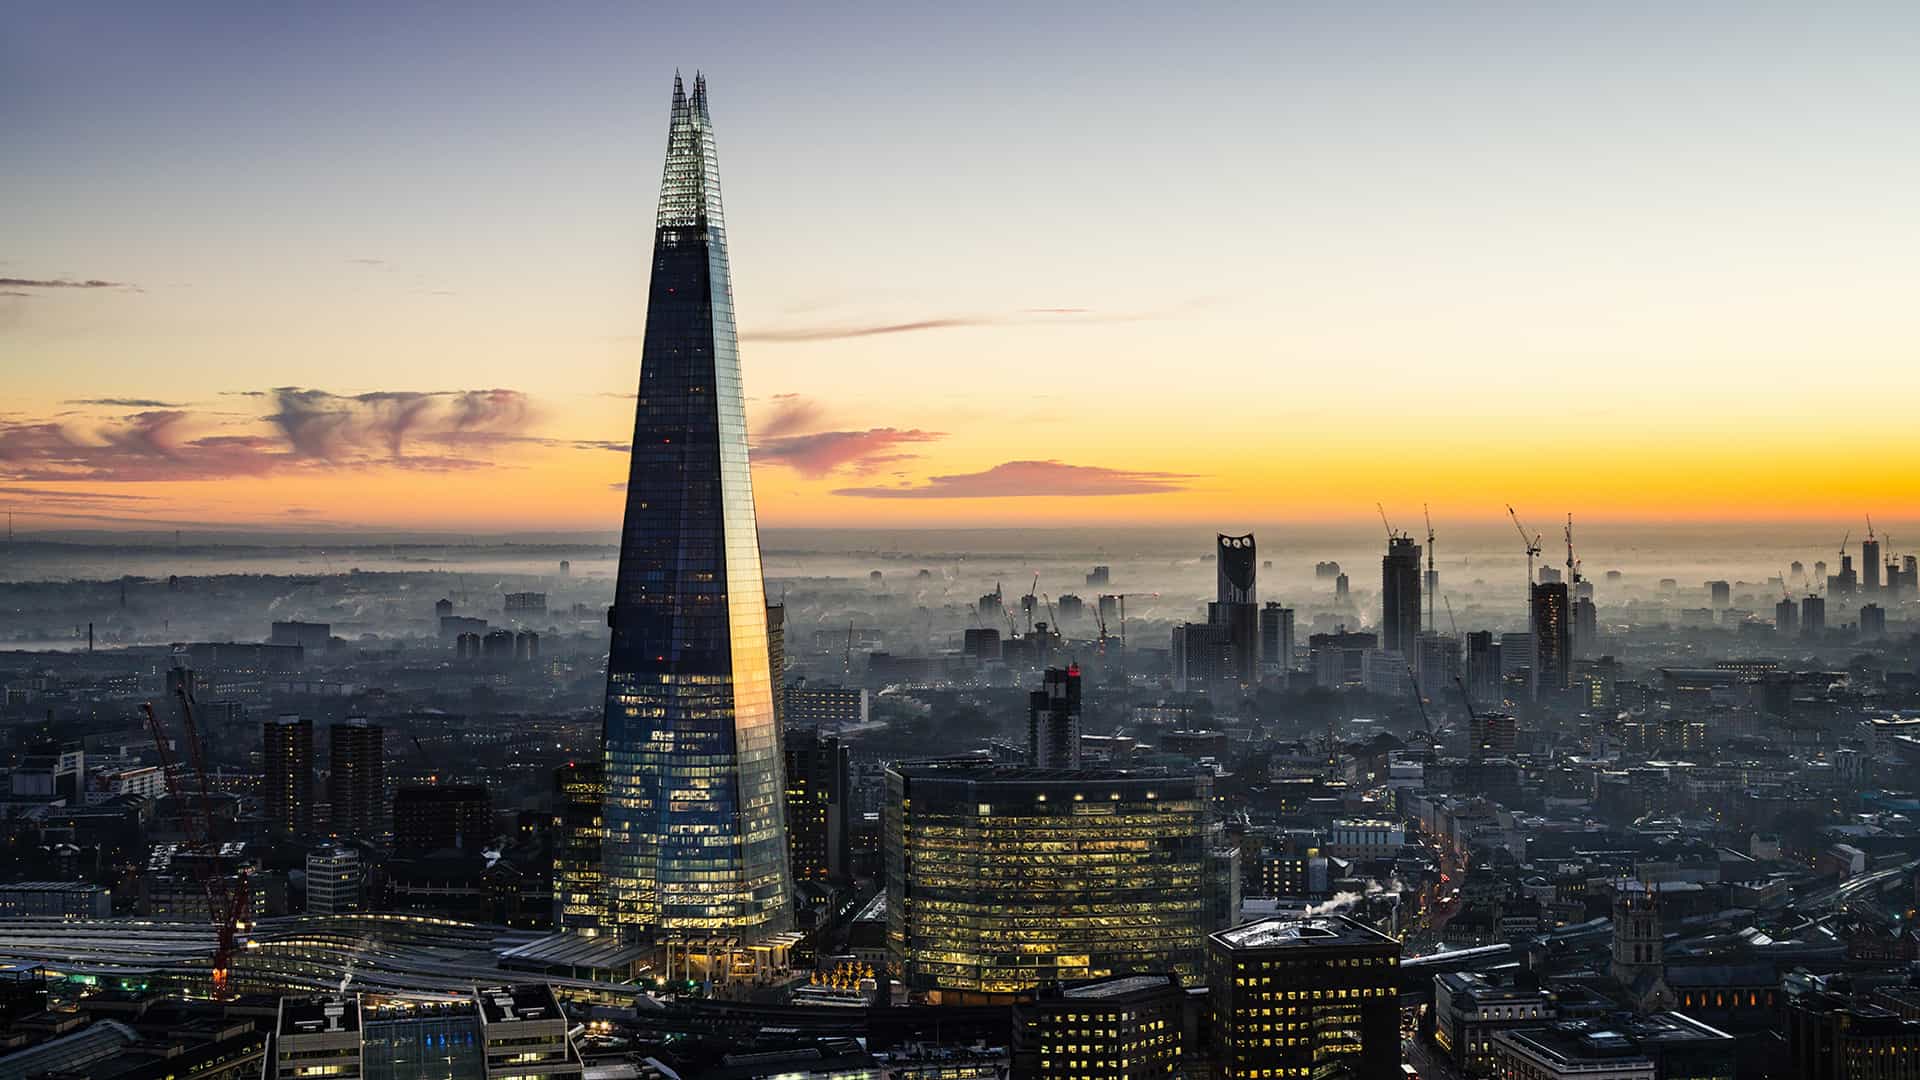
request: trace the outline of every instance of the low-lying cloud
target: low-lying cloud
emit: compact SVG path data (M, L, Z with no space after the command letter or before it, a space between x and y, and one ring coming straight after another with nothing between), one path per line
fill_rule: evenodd
M835 490L832 494L865 498L894 499L994 498L1043 496L1066 497L1161 494L1184 490L1195 475L1070 464L1052 460L1006 462L981 472L932 476L922 483L907 482L894 486L849 487Z

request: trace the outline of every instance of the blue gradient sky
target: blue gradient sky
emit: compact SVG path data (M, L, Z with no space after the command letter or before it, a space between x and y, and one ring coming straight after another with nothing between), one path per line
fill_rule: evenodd
M187 406L197 435L260 430L243 392L293 385L341 393L511 388L535 403L528 433L550 440L622 440L634 374L671 72L709 74L751 394L805 396L798 436L851 435L867 456L762 458L760 501L773 522L992 523L1217 517L1220 506L1255 506L1254 518L1367 516L1376 497L1467 509L1576 496L1600 516L1818 516L1876 498L1915 505L1920 479L1873 463L1913 455L1915 241L1920 239L1920 9L1910 5L1378 5L847 7L593 4L282 7L188 3L0 13L0 278L113 280L129 289L12 288L0 303L11 421L70 424L89 447L129 421L112 407L59 419L72 399L149 398ZM138 492L155 513L472 527L474 485L519 493L527 524L605 525L617 516L618 455L549 446L437 475L368 458L308 461L239 483L11 471L0 432L0 480L73 492ZM1055 501L1016 498L995 468L1033 460L1094 469L1038 477ZM935 496L876 499L876 486ZM1859 432L1887 433L1869 459Z

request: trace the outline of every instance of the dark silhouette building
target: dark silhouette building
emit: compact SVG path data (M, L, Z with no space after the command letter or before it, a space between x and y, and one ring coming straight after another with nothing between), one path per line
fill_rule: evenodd
M384 822L385 783L384 727L356 717L334 725L329 730L330 744L328 790L332 833L371 840L379 833Z
M1822 597L1810 595L1802 600L1800 608L1800 631L1803 638L1816 638L1825 634L1825 603Z
M1260 609L1259 636L1262 669L1275 672L1285 672L1293 667L1296 644L1295 610L1271 600Z
M396 793L393 811L394 851L400 857L417 857L448 848L475 852L494 838L491 795L486 787L478 785L421 785L403 787Z
M1013 1006L1012 1072L1015 1077L1056 1077L1083 1076L1131 1080L1184 1075L1187 994L1176 977L1163 973L1122 975L1091 981L1047 986Z
M311 835L313 822L313 728L311 722L297 715L284 714L262 724L263 773L262 790L265 813L272 828L298 836Z
M790 873L795 882L847 882L850 878L849 800L851 793L851 771L848 747L835 735L807 727L784 733L786 804Z
M1027 765L1043 768L1078 769L1081 765L1081 674L1077 665L1064 669L1050 668L1046 670L1042 688L1030 692L1027 755Z
M1568 588L1563 581L1530 586L1530 621L1534 638L1535 651L1533 671L1536 692L1546 694L1567 689L1571 683L1572 639L1572 614L1570 609Z
M1422 626L1421 592L1422 548L1409 536L1392 536L1389 541L1388 551L1382 562L1382 616L1381 627L1382 647L1411 661Z
M611 635L603 734L607 765L605 858L610 922L627 937L722 926L746 943L789 926L791 915L780 740L769 659L769 631L748 455L743 389L714 136L704 79L697 76L690 96L676 77L656 231L614 602L608 616Z
M1216 599L1209 611L1209 622L1226 627L1229 674L1244 686L1259 681L1259 628L1256 595L1257 556L1254 535L1234 536L1218 534L1216 551Z

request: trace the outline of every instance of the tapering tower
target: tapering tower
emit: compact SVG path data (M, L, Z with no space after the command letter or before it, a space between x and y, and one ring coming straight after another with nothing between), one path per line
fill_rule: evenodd
M741 374L714 139L704 79L698 75L690 97L676 74L667 155L660 197L615 600L609 612L611 639L603 736L606 790L604 858L608 917L624 937L724 935L746 942L788 927L790 890L784 817L781 738L774 709L766 605L750 475Z

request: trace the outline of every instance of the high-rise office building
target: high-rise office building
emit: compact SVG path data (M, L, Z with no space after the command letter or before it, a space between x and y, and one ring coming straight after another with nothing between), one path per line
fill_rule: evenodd
M284 714L262 724L263 764L262 793L266 817L273 829L299 836L311 835L313 819L313 729L311 721L294 714Z
M1382 648L1406 656L1414 656L1422 623L1421 598L1422 548L1409 536L1392 536L1389 541L1388 551L1382 562Z
M1208 691L1227 682L1233 675L1232 645L1229 628L1219 622L1177 624L1172 631L1170 656L1176 689L1191 692Z
M364 870L358 850L344 845L330 845L308 853L305 861L306 883L306 909L309 914L341 914L361 909Z
M1462 680L1460 640L1456 637L1428 631L1417 636L1414 665L1419 693L1424 698L1435 702L1454 697L1457 692L1456 683Z
M1790 597L1781 599L1775 606L1776 633L1782 637L1794 637L1798 631L1798 605Z
M336 835L370 839L379 833L384 822L385 783L384 728L361 717L353 717L328 729L330 742L328 787L331 830Z
M1474 703L1489 703L1502 699L1501 649L1492 631L1473 631L1466 636L1465 681Z
M1858 576L1853 565L1852 556L1843 552L1839 557L1840 563L1839 571L1827 578L1827 590L1830 595L1849 595L1858 590Z
M1800 607L1800 634L1806 638L1816 638L1825 634L1825 607L1824 598L1810 594L1802 600Z
M1295 610L1276 602L1268 602L1260 610L1259 637L1263 672L1279 673L1288 671L1293 667L1296 644Z
M1216 545L1216 598L1209 620L1227 627L1230 674L1244 686L1259 681L1259 628L1256 589L1257 556L1254 535L1232 536L1218 534Z
M697 76L690 96L676 78L656 234L618 572L613 607L604 730L607 793L605 853L609 919L625 935L638 938L659 932L723 930L747 943L790 925L791 910L780 736L775 713L764 586L748 457L743 392L715 144L704 79Z
M1728 607L1731 602L1731 584L1724 580L1714 580L1706 583L1709 590L1711 606L1717 609Z
M1083 1077L1100 1080L1148 1080L1189 1074L1181 1068L1185 1051L1185 1017L1189 995L1176 977L1162 973L1123 975L1064 986L1050 985L1014 1006L1012 1059L1014 1077Z
M1885 610L1881 605L1869 603L1862 606L1859 610L1859 631L1862 638L1876 638L1885 636Z
M810 728L794 728L784 732L786 803L790 873L794 882L847 882L851 876L849 814L852 791L849 748L837 735Z
M1171 973L1192 984L1198 980L1205 936L1237 905L1237 865L1213 815L1211 775L1087 770L1071 772L973 765L900 763L889 768L884 824L889 948L911 990L943 1003L1006 997L1047 983L1139 972Z
M554 923L557 929L597 935L605 917L602 839L606 785L602 764L597 761L574 761L557 768L554 775L553 870Z
M1860 573L1861 577L1860 583L1863 590L1869 592L1877 592L1881 585L1881 545L1876 537L1869 535L1862 543L1862 552Z
M1031 692L1029 699L1029 719L1026 761L1029 766L1056 769L1079 769L1081 764L1081 674L1077 665L1064 669L1050 668L1046 670L1042 688Z
M394 851L402 857L417 857L443 849L477 851L495 837L491 796L488 788L478 785L422 785L402 787L396 794L393 809Z
M1565 689L1571 684L1571 641L1572 623L1567 586L1561 582L1532 585L1530 611L1534 642L1533 683L1537 693L1550 693Z
M1570 636L1572 656L1583 658L1591 655L1598 641L1597 607L1591 596L1574 596L1571 605L1572 619ZM1589 584L1583 581L1580 585Z
M1213 1044L1222 1078L1349 1076L1368 1079L1394 1076L1400 1065L1399 942L1345 916L1331 915L1300 919L1267 918L1213 934L1208 941L1208 974Z

